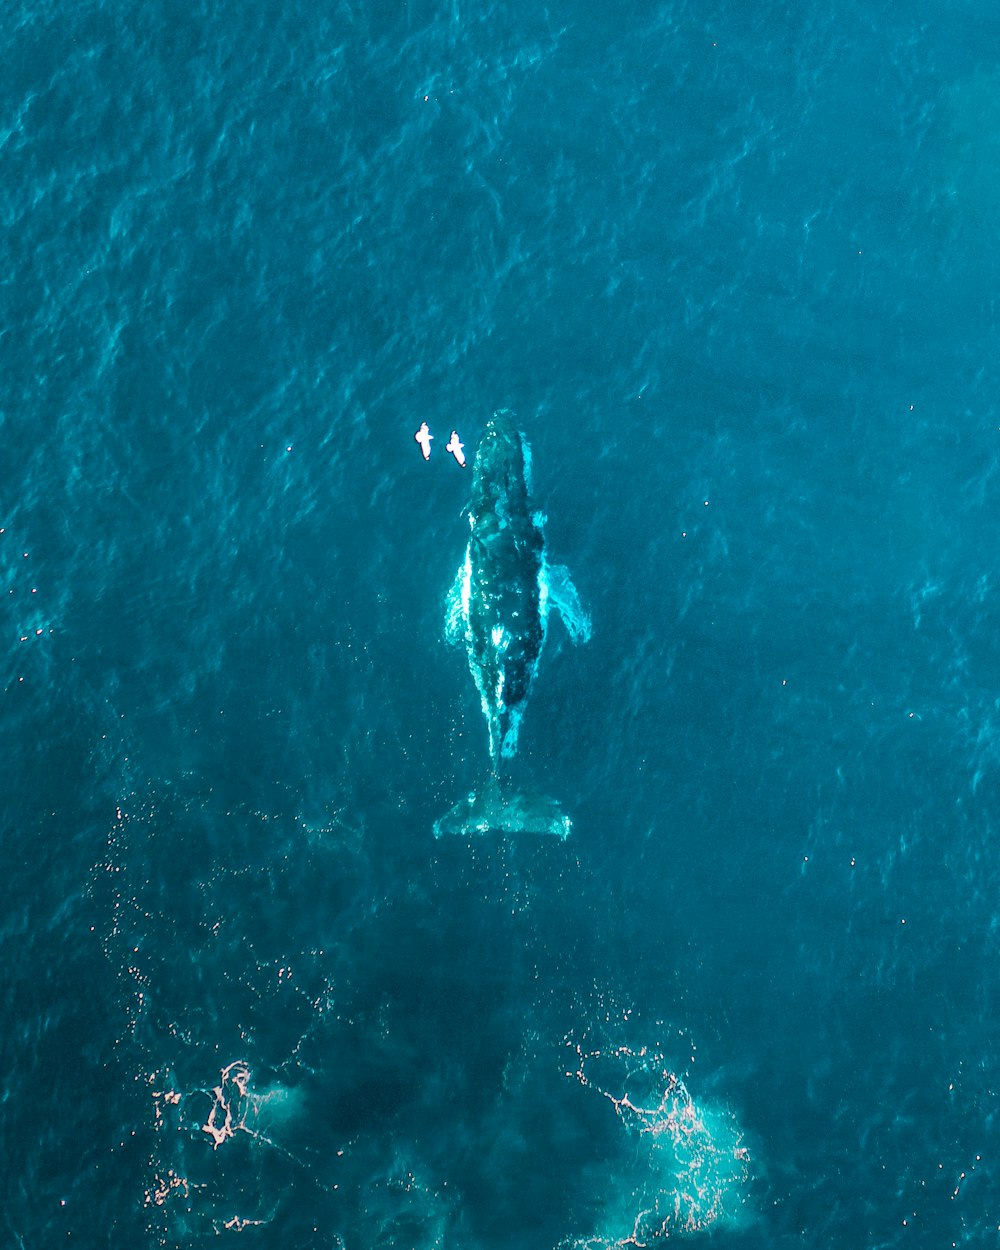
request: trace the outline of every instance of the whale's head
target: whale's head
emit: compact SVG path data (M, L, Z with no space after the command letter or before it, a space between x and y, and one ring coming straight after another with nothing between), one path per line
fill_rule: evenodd
M500 410L490 419L480 441L475 458L472 507L475 514L480 515L510 502L517 506L526 506L530 487L530 450L516 423L515 415L508 410Z

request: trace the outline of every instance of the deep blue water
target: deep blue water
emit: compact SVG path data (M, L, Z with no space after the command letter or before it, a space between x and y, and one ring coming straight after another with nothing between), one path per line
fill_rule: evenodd
M3 721L0 1091L0 1244L16 1247L249 1245L347 1250L591 1250L684 1237L728 1248L996 1246L999 1234L1000 676L998 279L1000 275L1000 16L982 0L901 3L432 4L9 0L0 23L0 537ZM573 812L570 839L433 840L433 822L484 774L487 732L464 657L444 644L444 602L467 541L468 478L443 451L452 426L472 453L492 411L512 407L533 450L535 492L553 559L570 567L594 630L578 649L554 624L521 732L519 773ZM436 435L425 465L411 435L424 419Z

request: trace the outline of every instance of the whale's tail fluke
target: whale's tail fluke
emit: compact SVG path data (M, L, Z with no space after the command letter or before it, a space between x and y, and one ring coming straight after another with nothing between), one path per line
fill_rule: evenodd
M515 789L502 784L495 774L491 774L481 788L460 801L434 824L434 836L456 835L462 837L482 836L488 834L506 835L524 833L555 836L564 841L572 831L572 821L555 800L539 794Z

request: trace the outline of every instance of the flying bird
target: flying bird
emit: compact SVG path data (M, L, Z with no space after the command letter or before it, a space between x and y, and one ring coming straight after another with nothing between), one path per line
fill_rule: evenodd
M427 423L423 422L416 433L414 434L414 438L420 446L423 457L425 461L429 460L431 452L431 442L434 436L430 432Z
M456 460L461 467L466 467L466 458L464 454L464 445L460 440L457 431L452 430L450 440L446 446L446 450L453 455Z

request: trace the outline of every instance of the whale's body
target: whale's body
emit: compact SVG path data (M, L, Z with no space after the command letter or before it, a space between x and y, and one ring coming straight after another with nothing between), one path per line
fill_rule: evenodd
M511 822L516 807L519 828L531 823L525 812L526 796L500 802L499 762L516 754L520 724L534 681L552 607L558 610L574 642L588 639L591 626L565 568L550 565L546 557L541 515L532 510L530 495L530 451L511 414L503 410L490 419L476 454L469 512L470 536L464 559L448 597L445 635L450 643L464 645L487 725L493 776L483 797L470 796L468 815L462 822L465 832L497 826L501 807Z

